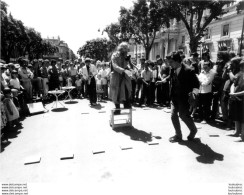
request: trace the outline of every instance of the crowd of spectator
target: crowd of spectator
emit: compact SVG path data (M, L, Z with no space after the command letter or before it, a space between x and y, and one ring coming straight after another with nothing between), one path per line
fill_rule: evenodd
M72 90L72 98L89 98L89 86L90 78L84 71L90 64L94 64L94 76L96 88L95 105L96 101L109 100L109 90L111 66L109 62L103 62L90 59L73 61L69 60L63 62L63 60L34 59L31 62L23 58L19 58L18 63L0 64L1 72L1 130L11 129L14 125L19 125L18 118L25 117L28 113L27 104L39 98L44 102L50 98L49 91L61 89L65 86L75 86L75 90ZM183 52L181 53L182 59L182 65L189 67L194 71L199 80L200 86L198 95L190 101L192 117L204 124L213 122L217 119L224 121L226 129L231 129L235 125L235 132L232 136L241 136L242 140L244 139L244 79L243 75L244 67L244 61L242 57L237 57L234 53L225 51L218 53L216 62L211 61L209 52L203 52L201 57L198 53L193 53L190 57L186 58ZM133 106L146 106L155 107L157 106L170 108L170 79L171 69L167 62L167 57L163 59L157 56L155 62L144 59L140 59L140 64L137 64L131 60L134 65L130 69L132 73L131 79L132 89L132 94L131 101ZM90 103L94 105L94 101Z

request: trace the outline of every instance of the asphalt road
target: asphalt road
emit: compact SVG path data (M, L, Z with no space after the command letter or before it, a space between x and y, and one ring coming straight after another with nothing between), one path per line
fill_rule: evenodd
M133 127L121 127L114 130L109 125L110 112L113 107L111 102L103 102L95 107L90 107L87 99L77 100L71 104L64 104L67 109L55 110L50 109L52 104L47 105L48 112L31 116L22 121L22 126L17 133L12 133L9 142L0 155L0 183L32 183L32 186L43 185L42 190L33 190L34 192L28 194L49 194L44 189L48 188L51 195L56 193L51 190L59 190L65 194L72 192L78 195L77 191L89 190L86 194L97 194L94 190L108 194L145 194L149 193L160 194L210 194L216 190L218 194L228 194L228 183L244 183L244 144L235 138L226 135L232 132L220 128L216 122L217 127L207 124L197 124L199 142L170 143L167 139L175 133L170 118L170 113L161 108L133 108ZM184 141L189 133L187 128L181 121ZM25 165L31 157L33 161L41 158L40 163ZM63 156L72 159L60 160ZM61 187L56 185L66 183Z

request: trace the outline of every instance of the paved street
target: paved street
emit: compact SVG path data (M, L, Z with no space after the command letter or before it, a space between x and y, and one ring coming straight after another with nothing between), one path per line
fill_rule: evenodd
M162 108L142 108L134 107L133 112L133 128L119 128L113 131L109 124L110 111L113 106L112 102L102 103L96 107L90 108L88 100L84 99L72 104L65 104L66 110L55 112L51 110L51 104L46 106L49 112L28 117L21 123L23 127L16 136L12 134L11 142L0 155L1 169L0 182L25 182L29 183L58 182L78 182L83 184L112 184L116 185L125 183L139 185L146 183L152 187L157 183L205 183L244 183L244 171L243 167L244 151L243 142L236 142L237 138L225 135L232 132L208 125L197 124L199 130L197 136L201 141L200 143L184 142L180 144L168 142L168 138L173 135L173 127L170 120L170 113L165 112ZM41 162L37 164L24 165L26 158L37 156L41 157ZM183 137L185 141L189 131L182 122ZM60 160L61 157L74 155L74 159ZM101 151L105 153L92 154Z

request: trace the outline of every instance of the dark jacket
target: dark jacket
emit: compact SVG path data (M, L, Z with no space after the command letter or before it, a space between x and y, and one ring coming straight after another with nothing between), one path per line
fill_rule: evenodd
M199 83L198 79L194 71L189 67L184 66L186 65L182 65L182 67L178 75L177 76L175 72L172 68L170 75L170 96L172 100L188 101L189 95L189 93L193 91L193 88L195 88L199 89L200 84Z

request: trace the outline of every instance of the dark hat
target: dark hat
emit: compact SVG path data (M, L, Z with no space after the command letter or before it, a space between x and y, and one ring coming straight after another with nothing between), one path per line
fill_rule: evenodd
M181 52L177 51L179 52L172 52L170 59L171 59L180 63L181 63L182 59L181 56ZM167 57L166 56L166 58L167 58Z
M85 62L91 62L91 59L89 58L85 58Z
M18 74L19 73L15 70L14 70L10 73L14 74Z

